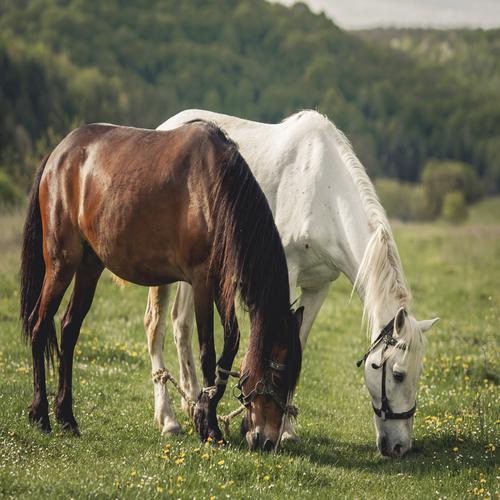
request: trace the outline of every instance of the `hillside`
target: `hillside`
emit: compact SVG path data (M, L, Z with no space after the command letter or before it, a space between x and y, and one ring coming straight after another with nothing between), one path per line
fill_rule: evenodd
M303 3L290 8L260 0L169 1L26 0L8 0L0 5L0 167L17 183L26 187L38 160L70 128L82 122L108 121L152 128L182 108L202 107L265 121L277 121L301 108L316 108L328 115L346 132L371 175L395 176L408 181L417 180L423 163L429 158L453 158L470 163L494 190L498 190L500 175L497 159L500 155L500 99L492 99L499 91L471 92L471 86L482 88L487 73L475 83L444 70L442 65L361 35L342 31L323 15L313 15Z

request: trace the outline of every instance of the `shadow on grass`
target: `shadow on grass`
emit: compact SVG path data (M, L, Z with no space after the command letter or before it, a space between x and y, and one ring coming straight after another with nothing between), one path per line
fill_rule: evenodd
M486 441L469 438L459 441L453 436L429 437L415 441L412 449L403 459L395 459L383 457L379 454L374 443L361 444L336 440L332 437L311 435L298 443L286 443L283 447L284 452L294 456L307 458L312 463L319 465L328 465L341 468L385 473L389 475L404 473L408 473L412 475L428 475L430 470L437 471L459 472L472 466L495 466L495 454L486 454L485 450L488 444Z

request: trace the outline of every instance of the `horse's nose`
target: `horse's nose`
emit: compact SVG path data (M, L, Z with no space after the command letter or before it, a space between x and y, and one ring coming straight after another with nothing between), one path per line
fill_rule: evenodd
M267 439L264 444L262 449L264 450L262 451L268 452L272 451L274 447L274 443L271 440Z

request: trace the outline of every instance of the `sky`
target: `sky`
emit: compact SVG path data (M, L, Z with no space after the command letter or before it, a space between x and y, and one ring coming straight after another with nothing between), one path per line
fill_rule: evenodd
M323 12L337 24L346 29L358 29L378 26L415 27L428 27L447 28L454 27L485 28L500 27L500 0L301 0L315 12ZM287 5L293 4L296 0L272 0Z

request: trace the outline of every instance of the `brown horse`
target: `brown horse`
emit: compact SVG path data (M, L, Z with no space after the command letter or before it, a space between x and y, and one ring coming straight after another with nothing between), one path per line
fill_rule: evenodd
M239 345L239 331L233 307L238 290L251 318L251 338L240 380L247 407L247 440L252 448L270 449L278 442L281 419L300 372L301 351L298 333L303 311L294 313L290 310L288 273L283 248L266 199L237 148L216 125L196 120L168 133L103 124L92 124L73 131L61 142L41 165L34 180L24 232L21 271L21 313L24 335L31 340L34 378L34 398L29 410L30 421L46 432L50 431L45 377L44 352L49 363L55 352L60 361L58 393L55 402L55 415L63 428L80 434L72 409L72 367L74 350L82 323L91 306L96 286L104 267L125 280L148 287L185 280L193 286L202 370L206 389L200 394L195 411L195 423L201 439L222 440L216 417L216 407L225 390L225 384ZM53 317L72 278L75 286L61 325L61 348L59 352ZM224 329L224 347L217 364L213 334L213 305L215 301Z

